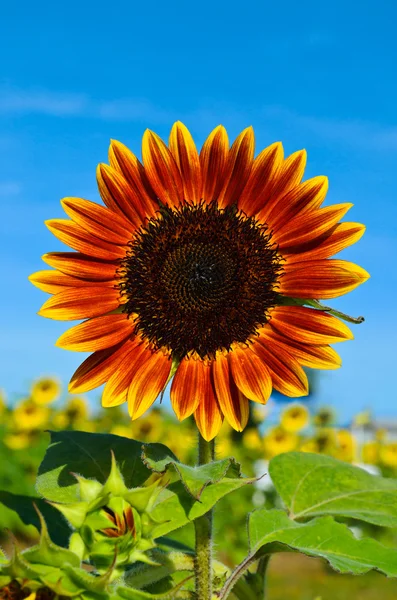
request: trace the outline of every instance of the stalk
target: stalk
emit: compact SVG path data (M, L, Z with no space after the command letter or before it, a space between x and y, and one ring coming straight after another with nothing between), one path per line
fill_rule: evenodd
M195 587L197 600L211 600L212 596L212 509L209 512L194 521L195 525L196 544L195 545L196 552L195 561ZM210 463L214 458L214 440L207 442L198 432L198 464L202 465Z

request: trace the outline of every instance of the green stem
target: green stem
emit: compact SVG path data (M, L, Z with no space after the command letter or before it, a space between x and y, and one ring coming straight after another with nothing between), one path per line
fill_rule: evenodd
M270 555L264 555L258 562L257 570L256 572L261 578L260 600L265 600L266 596L266 575L268 566L270 559Z
M195 566L195 587L197 600L211 600L212 596L212 510L201 517L195 520L196 547ZM198 445L198 459L199 465L207 464L214 459L214 440L208 443L199 432Z

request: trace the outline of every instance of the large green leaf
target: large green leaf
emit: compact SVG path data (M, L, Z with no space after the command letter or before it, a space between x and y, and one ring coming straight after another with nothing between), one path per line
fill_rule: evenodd
M248 484L253 483L256 479L242 478L240 467L233 459L225 459L196 467L192 467L182 464L170 455L164 455L163 448L144 446L143 458L148 467L158 473L169 474L170 478L168 486L161 491L151 509L150 515L154 521L158 523L153 532L153 537L163 536L179 528L209 511L220 498Z
M330 517L320 517L306 523L298 523L288 518L284 511L260 509L251 513L248 526L251 554L267 554L271 552L290 550L300 552L315 557L325 558L335 570L345 573L361 574L373 569L378 570L389 576L397 577L397 551L383 546L378 542L369 538L357 540L346 525L336 522Z
M48 500L62 502L75 502L78 498L78 484L73 472L88 478L93 478L104 484L110 472L111 462L111 451L115 453L116 461L128 488L137 487L143 484L152 473L143 462L141 458L142 450L142 442L137 441L110 434L99 434L74 431L51 431L51 443L39 468L36 486L37 491ZM170 450L161 444L149 444L165 455L172 454Z
M14 494L6 491L0 491L0 503L17 513L20 518L25 525L33 525L39 532L41 528L40 520L37 512L34 507L35 504L45 519L51 539L58 545L64 547L68 545L69 538L72 532L67 523L64 519L60 517L59 511L49 504L40 498Z
M301 519L314 516L327 515L350 517L383 526L397 527L397 480L384 478L372 475L362 469L330 457L317 454L291 452L277 456L271 460L269 470L273 483L288 509L292 519Z
M145 463L149 468L158 473L164 473L167 471L175 472L183 484L187 492L193 496L196 500L200 500L201 494L208 485L215 484L225 478L232 479L241 478L241 471L240 467L233 458L216 461L201 466L193 467L183 464L178 461L171 455L164 456L163 448L158 448L151 446L145 446L143 453L143 458Z

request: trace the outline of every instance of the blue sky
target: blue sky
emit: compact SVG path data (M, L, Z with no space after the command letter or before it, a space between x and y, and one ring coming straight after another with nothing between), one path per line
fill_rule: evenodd
M366 2L340 2L327 3L286 1L282 3L217 1L132 3L70 2L62 5L52 2L5 4L0 25L0 192L1 213L0 228L2 291L0 296L1 342L0 385L12 397L25 392L31 380L41 374L57 374L66 382L84 356L54 348L54 342L68 324L42 319L35 314L47 295L28 284L27 275L44 267L39 257L45 252L66 249L44 227L43 220L63 216L59 201L63 196L79 196L99 201L94 172L98 162L106 162L109 138L120 139L139 155L142 134L147 126L167 139L172 123L179 118L190 128L199 147L211 129L222 122L233 139L246 125L254 125L258 149L281 139L288 154L304 146L308 152L307 177L325 173L331 181L327 203L354 202L347 219L367 224L367 232L362 240L341 256L358 263L371 273L370 281L332 305L354 315L364 314L367 322L354 328L356 340L338 346L344 364L340 371L324 372L320 380L319 400L335 403L344 419L367 405L380 415L396 415L397 411L392 384L395 362L397 270L395 266L397 243L396 162L397 158L396 77L397 44L394 29L397 7L390 1Z

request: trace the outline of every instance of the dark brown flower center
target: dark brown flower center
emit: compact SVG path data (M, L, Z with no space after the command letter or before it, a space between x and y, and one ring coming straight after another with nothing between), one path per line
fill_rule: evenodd
M180 359L193 350L202 358L214 356L217 350L224 349L229 350L233 342L245 342L268 320L268 309L275 304L277 282L281 272L280 258L266 226L238 211L234 205L221 210L214 201L209 205L184 205L176 210L162 205L157 217L152 219L134 236L120 270L120 288L127 298L125 309L128 315L135 314L136 331L157 348L165 347Z

